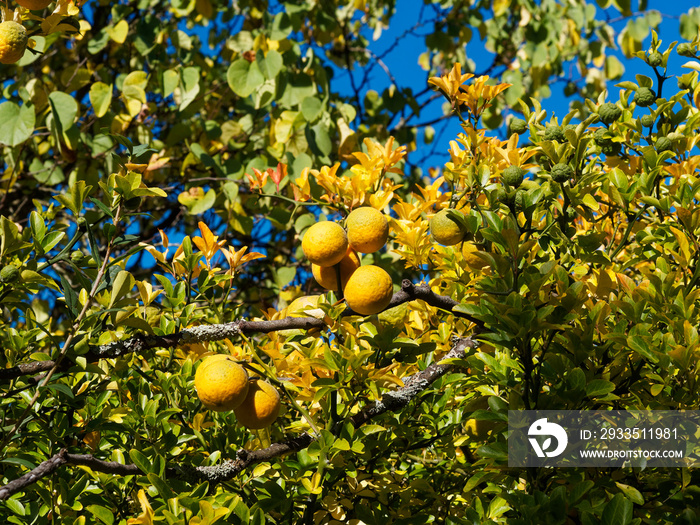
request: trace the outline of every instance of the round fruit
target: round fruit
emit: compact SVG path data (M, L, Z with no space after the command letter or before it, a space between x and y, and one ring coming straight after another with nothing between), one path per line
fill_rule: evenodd
M336 266L326 267L322 267L314 264L312 267L312 272L315 279L322 287L328 290L338 290ZM349 278L361 265L360 259L352 248L349 248L345 256L340 262L340 267L341 281L344 288Z
M303 296L295 299L286 307L286 317L311 317L322 318L325 316L325 312L321 309L317 307L321 296L319 295L314 295L310 296Z
M363 207L353 210L348 216L346 222L348 240L352 249L361 253L372 253L378 251L385 245L388 238L389 230L389 226L384 214L372 207Z
M609 156L617 156L621 153L621 148L620 144L616 143L611 143L601 147L601 151L604 155Z
M265 381L257 379L251 379L248 384L247 394L242 402L234 411L237 419L243 426L249 429L261 429L269 426L277 419L281 405L279 393L273 386Z
M647 107L652 105L656 99L656 95L653 90L647 87L643 87L636 91L633 101L640 107Z
M498 187L497 189L491 192L490 196L490 200L493 204L498 203L507 203L507 193L504 187Z
M602 122L606 124L610 124L618 120L622 114L622 110L614 103L609 102L603 104L598 111L599 116Z
M7 64L11 64L15 63L21 59L26 49L28 40L26 29L19 23L12 21L0 22L0 63Z
M571 179L573 175L573 171L571 167L567 164L563 163L558 163L553 166L551 170L551 176L554 181L559 183L563 183Z
M643 115L640 120L642 125L645 127L651 128L653 126L655 119L653 115Z
M694 52L692 47L691 44L687 43L682 43L678 45L677 50L677 54L681 56L689 57L693 57L694 56Z
M525 194L526 192L522 190L516 190L514 195L513 202L514 208L517 210L522 210L524 206L524 200Z
M339 224L329 221L324 221L312 225L307 231L302 241L302 250L311 263L321 266L332 266L342 260L346 253L348 248L348 240L346 232Z
M325 319L326 313L318 305L321 298L321 295L313 295L299 297L292 301L286 308L286 317L311 317L319 319ZM298 335L302 336L309 335L310 330L293 328L276 331L278 335L285 338L290 338Z
M224 411L233 410L242 403L246 396L248 389L248 376L244 368L237 364L228 354L218 354L205 358L195 373L195 387L198 397L206 408L216 411Z
M612 144L612 139L608 136L605 128L600 128L595 131L593 136L595 143L599 146L604 146Z
M450 218L447 209L443 209L433 216L430 222L430 228L433 239L440 244L447 246L455 245L462 241L466 233L466 229L459 223Z
M550 140L560 142L562 142L565 138L562 128L558 126L549 126L545 128L544 135L545 140Z
M42 10L49 6L49 4L54 0L16 0L17 4L30 10Z
M19 269L15 266L10 264L3 267L0 271L0 283L11 283L17 280L20 274Z
M661 65L663 60L663 56L661 53L657 52L651 52L647 58L647 62L650 66L655 67L659 66Z
M393 295L393 284L391 278L387 272L381 268L373 265L366 265L359 268L352 274L347 283L344 292L344 296L347 303L350 308L357 313L363 315L371 315L376 314L384 310L389 304Z
M661 152L666 151L672 149L672 141L667 137L662 136L662 137L657 138L655 145L657 152Z
M513 118L510 122L509 126L511 134L516 132L518 135L522 134L527 131L528 125L526 121L522 119L517 118Z
M502 177L502 181L506 184L513 187L517 187L521 185L524 179L525 171L521 167L517 166L508 166L503 172Z

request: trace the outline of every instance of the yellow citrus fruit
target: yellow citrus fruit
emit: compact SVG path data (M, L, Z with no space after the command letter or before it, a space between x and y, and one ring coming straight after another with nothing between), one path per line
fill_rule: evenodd
M325 312L321 309L317 307L319 301L321 297L320 295L314 295L312 296L304 296L296 298L287 306L286 313L286 317L311 317L322 318L325 316Z
M244 368L235 362L228 354L218 354L205 358L195 373L195 387L199 398L206 408L216 411L224 411L233 410L244 401L249 387L247 374Z
M319 319L325 319L326 314L322 309L318 307L321 297L320 295L315 295L311 296L305 296L299 297L294 300L287 306L285 317L313 317ZM309 335L313 333L313 330L299 329L287 329L283 330L278 330L277 334L282 337L288 338L299 335Z
M0 22L0 63L7 64L15 63L21 59L26 49L28 40L26 29L19 23L12 21Z
M378 251L385 245L388 238L389 230L389 226L386 218L381 212L371 207L363 207L353 210L348 216L346 222L348 239L351 247L355 250L361 253L372 253Z
M467 232L463 226L449 217L447 209L443 209L433 216L430 222L430 229L434 240L440 244L447 246L455 245L462 241Z
M315 279L322 287L328 290L338 290L336 270L336 266L326 267L319 266L314 264L312 267L312 272ZM344 287L352 273L361 266L360 259L351 247L349 248L345 256L340 262L340 267L341 281Z
M384 310L389 304L393 295L393 286L390 275L383 269L373 265L366 265L359 268L351 275L345 287L344 294L347 303L351 309L360 314L365 315L371 315L376 314Z
M324 267L332 266L342 260L346 253L348 248L348 241L346 232L339 224L329 221L324 221L312 225L307 231L302 240L302 250L311 263Z
M279 394L275 388L270 384L264 381L252 378L249 382L248 392L243 402L234 411L236 417L241 424L247 428L252 429L261 429L271 425L278 416L281 404Z
M16 0L17 4L30 10L42 10L49 6L52 0Z

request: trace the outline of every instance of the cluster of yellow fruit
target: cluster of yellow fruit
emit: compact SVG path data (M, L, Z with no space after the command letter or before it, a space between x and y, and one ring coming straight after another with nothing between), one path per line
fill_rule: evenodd
M278 416L281 404L279 394L275 388L267 382L257 378L250 378L244 368L234 361L230 355L222 354L217 354L208 357L201 363L195 375L195 386L199 399L206 408L215 411L228 411L233 410L238 421L248 429L261 429L271 425Z
M354 210L347 216L346 223L347 231L340 224L330 221L316 223L309 228L302 240L302 249L305 255L312 264L312 273L319 284L328 290L338 290L337 276L339 273L344 297L349 307L355 312L362 315L376 314L384 310L389 304L393 295L393 283L388 273L380 267L373 265L362 266L357 253L373 253L379 250L386 244L389 233L389 227L386 217L379 211L371 207L362 207Z

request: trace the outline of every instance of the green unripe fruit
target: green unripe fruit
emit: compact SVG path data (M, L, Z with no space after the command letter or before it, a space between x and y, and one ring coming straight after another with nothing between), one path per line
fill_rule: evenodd
M662 54L658 52L653 52L647 56L647 62L650 66L655 67L659 66L662 64L663 58Z
M601 120L604 124L610 124L618 120L622 114L622 110L614 103L609 102L604 104L599 108L598 113Z
M643 115L640 120L642 125L645 127L651 128L653 126L655 119L653 115Z
M683 43L679 44L676 50L678 55L688 57L693 57L695 54L691 45L692 44L686 43Z
M573 170L568 164L564 163L558 163L553 166L550 172L553 180L559 183L563 183L569 180L573 177Z
M6 284L14 282L19 278L20 272L18 268L11 264L3 267L0 271L0 283Z
M620 144L614 143L607 145L601 147L601 151L604 155L609 156L617 156L621 153L621 148Z
M492 204L499 203L507 204L507 192L503 187L499 187L491 193L491 198Z
M512 187L516 188L521 185L524 179L525 171L518 166L508 166L503 172L502 177L502 181L506 184Z
M526 121L518 118L515 118L510 121L510 126L509 124L511 134L516 133L519 135L523 133L528 130L528 125Z
M545 140L550 140L558 142L562 142L565 138L562 128L558 126L549 126L545 128L544 135Z
M525 191L521 190L517 190L515 193L513 202L515 210L522 210L524 207L524 201Z
M657 152L661 152L666 151L672 149L672 141L667 137L663 136L658 138L657 139L655 145Z
M595 131L593 136L595 143L599 146L604 146L612 144L612 139L607 136L607 132L605 128L600 128Z
M652 105L656 99L656 95L652 89L645 87L643 87L636 91L633 101L640 107L647 107Z

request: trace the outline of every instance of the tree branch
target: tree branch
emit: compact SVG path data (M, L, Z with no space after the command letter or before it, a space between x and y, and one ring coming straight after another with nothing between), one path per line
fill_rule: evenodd
M239 449L236 454L236 459L229 460L219 465L194 467L190 465L171 465L166 470L169 477L177 478L189 483L198 483L204 481L215 484L230 480L252 465L304 449L318 439L306 432L283 442L273 444L265 449L253 450ZM469 349L476 348L477 342L470 338L455 338L450 352L440 361L429 366L421 372L404 379L404 386L396 390L385 393L382 398L351 417L350 421L356 429L372 419L388 411L395 412L405 407L419 394L425 390L435 381L456 367L453 360L464 358ZM123 464L97 459L91 455L79 454L70 454L63 448L60 452L31 471L0 488L0 501L6 499L66 464L86 466L95 471L124 476L146 474L133 464Z
M184 329L176 333L160 336L154 335L138 334L128 339L99 346L92 346L86 356L88 362L95 362L103 358L113 358L157 348L175 348L187 344L228 339L241 335L256 333L267 333L280 330L295 329L307 330L326 326L323 319L308 317L288 317L280 320L256 321L239 320L224 324L204 325ZM482 332L485 326L483 322L467 314L452 309L461 303L449 297L436 294L426 282L416 285L407 279L402 282L402 290L394 294L387 309L412 300L420 299L432 306L448 311L454 315L468 320L477 326L477 332ZM56 363L50 360L38 362L21 364L7 369L0 369L0 381L7 381L23 376L52 370ZM348 307L342 315L359 315ZM71 363L62 363L66 370Z

